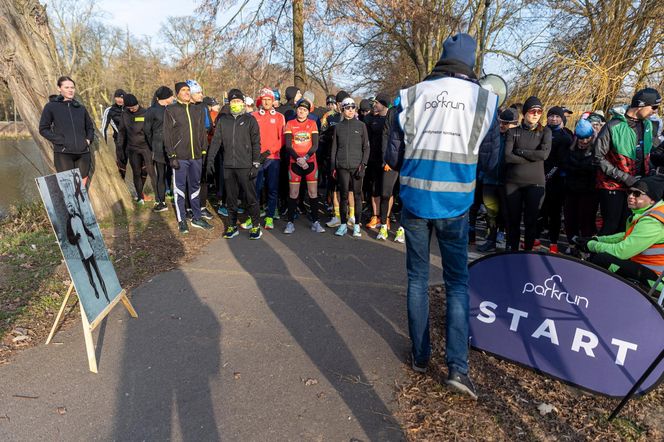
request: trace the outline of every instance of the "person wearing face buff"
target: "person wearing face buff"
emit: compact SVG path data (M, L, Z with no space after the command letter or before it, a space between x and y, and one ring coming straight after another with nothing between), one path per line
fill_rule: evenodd
M191 224L194 227L209 230L214 227L201 217L201 207L199 198L202 167L202 157L206 154L207 138L205 126L205 116L201 107L192 105L190 87L184 82L175 83L176 102L166 107L164 114L163 129L164 147L174 172L173 179L173 188L175 199L176 214L180 233L188 233L188 226L185 214L185 208L186 188L190 193L190 201L193 217Z
M212 159L219 151L223 157L224 181L227 197L227 204L229 223L223 236L227 239L233 238L239 234L237 225L238 217L237 205L240 189L245 194L247 208L251 221L242 225L244 229L250 229L250 239L255 240L260 239L262 235L256 191L255 182L259 170L261 145L259 125L255 117L246 112L245 98L243 93L238 89L231 89L228 93L230 108L230 114L220 114L217 121L215 132L210 148L210 155ZM208 173L212 173L214 169L214 162L210 161L208 165Z

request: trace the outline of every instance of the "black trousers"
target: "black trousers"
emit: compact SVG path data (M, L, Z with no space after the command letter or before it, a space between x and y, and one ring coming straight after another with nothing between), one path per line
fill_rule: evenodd
M624 231L627 219L629 215L629 210L627 206L627 193L622 190L613 190L599 189L599 198L600 210L603 222L602 228L600 229L599 234L601 236L609 235Z
M508 215L509 222L508 227L508 237L507 244L513 252L519 249L520 231L520 227L522 216L524 225L524 250L532 250L537 231L537 219L540 207L544 198L545 190L544 186L534 185L521 186L514 184L506 184L506 190L507 194L506 198Z
M389 208L389 199L395 195L395 186L399 177L399 172L392 170L387 171L383 171L380 206L380 217L381 223L386 224L389 216L388 210ZM396 197L393 202L396 202Z
M565 191L563 178L558 176L554 176L546 183L545 196L538 220L538 233L541 233L544 229L548 229L548 234L551 244L557 244L560 234L562 222L562 211L565 198Z
M349 191L352 190L354 197L355 213L356 223L360 224L360 219L362 212L362 186L363 178L355 178L355 169L337 169L337 177L340 194L340 209L341 223L344 224L347 222L348 196Z
M564 211L565 217L565 230L568 241L571 243L573 236L592 237L596 232L596 218L599 198L596 191L588 192L568 192L565 199Z
M590 262L606 269L624 278L638 281L644 288L649 289L651 284L657 280L658 276L654 271L643 265L630 260L623 260L607 253L599 253L591 255Z
M78 168L80 171L82 179L88 177L91 165L91 156L90 152L78 154L74 154L54 152L54 164L57 172L61 172Z
M252 221L254 227L260 226L259 209L256 192L255 180L249 179L249 168L224 168L224 184L226 192L226 200L229 217L230 227L235 226L237 222L237 214L238 198L241 190L245 198L246 208Z
M143 199L143 191L146 178L149 176L151 180L152 186L156 191L156 178L153 166L152 155L150 149L131 149L129 152L129 160L132 170L133 180L138 199Z
M156 202L165 202L166 190L168 167L167 163L162 163L155 161L153 163L156 174L156 189L155 187Z

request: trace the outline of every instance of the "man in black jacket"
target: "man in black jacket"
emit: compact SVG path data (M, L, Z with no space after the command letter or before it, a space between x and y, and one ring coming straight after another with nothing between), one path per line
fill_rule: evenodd
M362 181L365 173L370 151L368 134L366 125L355 118L357 106L352 98L345 98L341 105L343 120L334 127L331 152L331 163L337 179L340 191L340 209L341 223L334 235L341 236L345 235L347 231L347 213L349 188L353 192L355 209L353 214L357 217L353 223L353 237L361 237L359 218L362 212Z
M120 175L124 179L126 172L126 167L128 160L127 154L118 143L117 139L120 122L120 118L123 110L125 91L121 89L117 89L114 94L113 98L114 102L111 106L106 108L102 115L102 119L101 130L104 137L104 140L107 144L107 130L110 124L113 131L113 138L116 149L116 162Z
M166 106L172 103L173 95L173 91L166 86L161 86L155 93L156 102L146 111L144 130L146 140L152 153L153 164L156 172L156 187L155 189L156 201L153 211L160 212L168 210L165 200L166 186L166 177L168 165L168 159L164 148L163 135L163 119Z
M210 157L214 158L218 151L223 156L224 180L227 198L227 206L229 217L229 223L224 234L224 238L231 239L239 234L237 224L237 210L238 198L240 189L244 193L250 218L242 227L250 230L250 239L257 240L262 236L256 192L255 181L260 165L260 129L257 121L252 115L247 113L243 93L238 89L231 89L228 93L230 108L230 114L220 114L217 120L215 132L210 149ZM209 174L214 171L214 162L210 161L207 166Z
M144 128L146 110L140 106L136 97L130 93L125 96L125 107L121 115L118 133L117 142L122 149L127 152L132 170L133 179L136 192L136 200L139 205L144 205L145 197L143 191L146 178L150 176L153 188L156 188L156 179L152 162L152 155L149 144L147 143Z
M185 212L185 189L189 189L191 209L193 213L192 226L207 230L212 229L211 225L201 217L199 194L202 169L202 156L206 154L207 136L205 125L205 117L201 107L192 105L190 89L184 81L175 84L177 101L165 109L163 126L164 146L171 165L174 171L173 188L175 198L177 219L181 233L188 233L188 227Z

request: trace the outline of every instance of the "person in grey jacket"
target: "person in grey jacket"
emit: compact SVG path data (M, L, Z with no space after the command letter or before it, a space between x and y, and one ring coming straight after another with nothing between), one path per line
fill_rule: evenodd
M354 213L356 219L353 226L353 237L361 237L359 218L362 212L362 183L370 153L369 139L366 125L355 118L357 106L352 98L345 98L341 104L343 119L334 129L331 152L331 164L336 176L339 186L341 195L340 208L341 223L334 235L343 236L347 231L347 213L349 188L353 191L355 208Z

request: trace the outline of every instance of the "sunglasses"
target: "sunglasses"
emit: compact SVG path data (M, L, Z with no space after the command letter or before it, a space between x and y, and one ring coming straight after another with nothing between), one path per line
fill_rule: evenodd
M531 109L527 111L527 114L536 115L540 115L544 112L543 111L542 109Z
M636 198L638 198L646 194L645 193L639 190L629 190L628 192L628 196L632 196Z
M356 109L356 105L347 105L343 107L343 110L347 110L351 109L352 110Z

